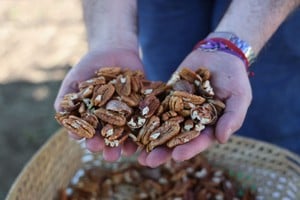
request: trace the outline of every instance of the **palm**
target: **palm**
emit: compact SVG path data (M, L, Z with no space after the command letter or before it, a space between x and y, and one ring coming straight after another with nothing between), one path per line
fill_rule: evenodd
M182 161L192 157L206 149L217 140L222 143L225 143L233 132L239 129L243 122L252 97L251 96L251 89L245 68L241 60L235 56L220 52L209 53L198 50L191 53L182 63L179 68L184 67L188 67L194 70L201 66L208 68L212 74L212 85L214 88L216 96L226 102L226 109L216 125L215 129L210 128L206 128L200 136L186 144L178 146L171 150L162 147L155 150L148 154L142 152L139 158L141 164L152 166L154 167L165 162L172 157L175 160Z
M94 76L94 72L98 69L102 67L109 66L118 66L135 70L143 70L143 67L138 55L137 52L131 51L124 49L110 49L112 50L98 51L93 51L88 53L81 59L79 63L70 70L63 81L57 97L55 103L55 108L57 111L60 110L59 104L64 95L68 93L75 92L78 90L78 83L89 79ZM86 139L86 145L89 150L94 152L103 151L103 155L106 160L112 161L116 160L120 157L121 151L121 147L115 148L106 147L102 138L97 134L91 139ZM132 143L126 142L123 146L123 151L125 155L129 155L135 152L136 148Z

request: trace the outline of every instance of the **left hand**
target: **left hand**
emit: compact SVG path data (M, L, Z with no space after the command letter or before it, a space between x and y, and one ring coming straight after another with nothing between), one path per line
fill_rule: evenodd
M205 67L210 71L212 76L211 80L211 84L217 97L225 102L226 106L223 114L219 119L214 128L210 127L205 128L198 137L188 143L176 147L172 149L169 149L165 147L159 147L147 154L144 150L139 157L139 162L143 165L154 167L164 163L171 158L177 161L181 161L189 159L201 152L205 150L217 141L221 143L226 143L231 135L241 127L246 115L249 106L252 99L252 92L247 72L244 64L241 59L233 55L223 52L205 52L200 50L192 51L179 66L178 70L183 67L187 67L193 70L195 70L200 67Z

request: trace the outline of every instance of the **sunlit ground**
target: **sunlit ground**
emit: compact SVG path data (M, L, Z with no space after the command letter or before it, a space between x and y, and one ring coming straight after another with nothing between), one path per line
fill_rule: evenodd
M33 154L59 127L53 118L54 112L52 105L61 81L68 69L77 62L84 53L86 48L84 29L81 18L80 2L75 0L46 0L42 1L34 0L0 0L0 57L0 114L0 199L4 199L7 192L13 181Z

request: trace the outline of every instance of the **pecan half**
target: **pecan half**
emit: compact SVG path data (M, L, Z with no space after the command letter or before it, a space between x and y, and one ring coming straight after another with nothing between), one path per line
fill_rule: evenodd
M184 100L183 101L189 102L195 105L199 105L205 102L205 98L202 97L197 95L187 93L187 92L178 91L174 91L172 95L175 96L180 97Z
M92 85L87 86L89 87L84 88L78 93L81 98L89 98L91 95L92 97L94 86Z
M94 136L95 132L95 131L94 127L87 122L80 118L72 115L71 115L67 118L62 120L62 123L65 128L69 131L79 136L80 137L88 138L92 138Z
M98 85L102 85L106 83L106 81L104 77L102 75L101 77L97 77L84 81L80 83L79 84L79 89L81 90L91 85L93 86Z
M160 105L160 102L158 98L153 95L147 95L144 100L140 102L139 107L142 116L145 116L143 117L148 118L152 116L156 111Z
M100 107L107 103L111 98L113 95L115 91L115 87L111 84L105 84L107 85L103 85L94 89L94 93L92 99L93 104L96 106Z
M121 96L120 99L127 104L132 107L134 107L138 106L140 101L141 101L142 97L138 94L134 93L132 93L128 96Z
M119 67L104 67L100 69L95 72L97 76L102 76L106 78L106 80L110 80L115 78L121 73L122 69Z
M62 111L64 112L58 112L55 114L55 118L60 125L64 125L62 123L63 120L68 118L70 116L70 112Z
M211 78L211 74L209 70L207 68L202 67L198 68L195 72L197 74L201 77L203 81L209 80Z
M199 136L200 132L198 131L197 131L191 130L193 131L189 131L183 132L177 135L170 140L168 141L166 145L170 148L172 148L178 145L184 144L190 141Z
M107 103L105 108L108 110L114 111L119 113L125 116L126 118L126 116L130 116L132 113L133 112L131 107L130 107L125 103L118 100L111 100L108 102Z
M116 90L117 93L121 96L127 96L131 94L131 77L129 75L123 76L124 75L119 75L116 80L115 86Z
M65 111L72 111L78 109L80 105L80 101L79 103L80 98L78 94L76 93L70 93L65 95L60 103L60 107Z
M81 116L82 119L87 122L91 125L96 129L98 126L99 122L97 116L91 113L87 112L85 114L84 112Z
M145 95L156 95L160 94L165 91L166 87L166 84L160 81L155 82L146 80L143 80L142 83L141 93Z
M184 107L183 100L181 97L175 96L171 96L169 100L169 108L171 111L180 112L182 110L183 110Z
M110 124L108 124L104 126L101 131L101 135L107 138L107 139L111 141L119 139L122 135L124 131L124 127L121 127L113 126Z
M139 132L137 137L137 141L139 141L143 144L146 145L149 141L149 137L150 135L154 130L160 126L160 119L156 116L152 116L145 124L141 129Z
M107 110L103 108L99 108L94 111L94 114L101 120L108 123L118 126L124 126L126 123L126 118L122 114L116 113L117 112Z
M190 83L194 83L196 79L197 80L201 82L202 82L202 80L200 76L193 71L187 68L182 68L179 73L179 76L183 79L190 82Z
M180 132L180 126L178 123L170 121L166 121L158 128L153 131L150 135L150 138L152 135L152 137L156 136L156 138L149 143L146 148L147 153L148 152L152 150L154 148L165 143Z
M170 111L163 113L161 118L162 118L163 121L166 121L173 117L176 117L178 114L174 111L170 110Z

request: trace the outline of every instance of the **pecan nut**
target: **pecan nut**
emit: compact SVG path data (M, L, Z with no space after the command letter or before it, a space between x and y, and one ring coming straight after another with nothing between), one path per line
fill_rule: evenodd
M138 141L145 145L148 144L150 135L154 130L160 126L160 121L159 117L155 116L152 116L145 124L140 130L137 137L137 141Z
M113 125L120 126L124 126L126 123L126 118L122 114L116 113L117 112L107 110L103 108L99 108L94 111L94 114L101 120L107 123L109 123Z
M117 93L121 96L129 96L131 93L131 76L127 75L126 76L120 75L119 75L116 80L115 86L116 90Z
M87 138L91 138L95 135L95 131L94 127L87 122L80 118L72 115L71 115L67 118L62 120L62 123L65 128L69 131L79 136L80 137Z
M114 111L121 114L125 116L130 116L132 113L133 112L131 107L130 107L125 103L118 100L109 100L111 101L107 102L106 106L106 110Z
M93 104L96 106L100 107L106 104L112 97L115 91L115 87L111 84L105 84L107 85L102 85L99 87L95 88L94 93L92 99Z
M177 135L167 142L166 145L170 148L172 148L178 145L184 144L190 141L199 136L200 132L199 131L191 130L193 131L189 131L183 132Z
M156 111L159 107L160 106L160 102L158 98L156 96L152 95L147 95L144 100L140 102L139 107L142 116L145 116L143 117L148 118L152 116Z
M158 128L153 131L150 135L151 140L149 144L147 145L146 150L147 151L149 152L150 151L154 148L165 143L172 138L177 135L180 131L180 126L178 123L171 121L166 121Z
M202 97L197 95L187 93L187 92L178 91L174 91L172 95L178 97L182 98L184 102L189 102L195 105L199 105L205 102L205 98Z
M102 77L101 76L105 77L106 80L110 80L115 78L121 73L122 69L119 67L104 67L100 69L95 72L97 76L98 76Z

